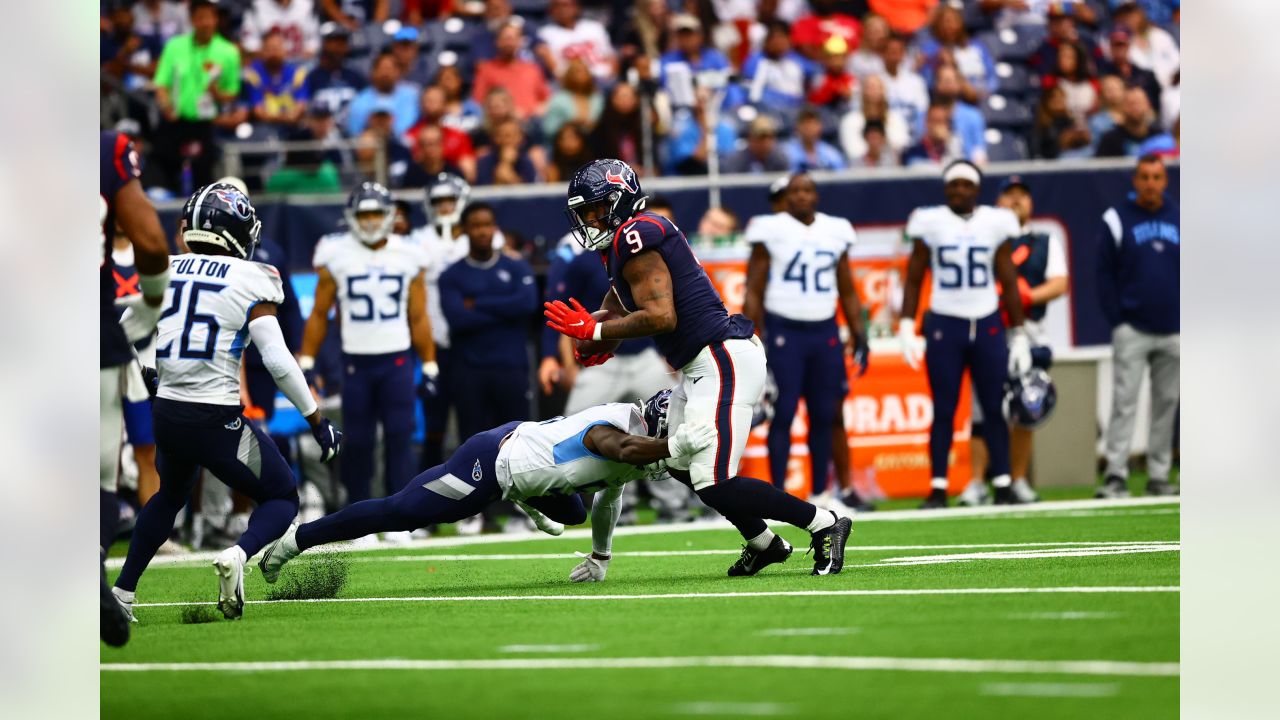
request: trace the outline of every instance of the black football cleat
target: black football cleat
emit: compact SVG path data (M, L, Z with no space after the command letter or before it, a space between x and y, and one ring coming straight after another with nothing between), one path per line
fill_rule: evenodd
M1180 487L1165 480L1148 480L1145 487L1145 495L1150 496L1178 496L1180 493Z
M1108 475L1103 482L1098 488L1095 494L1095 498L1108 499L1128 498L1130 495L1126 479L1117 475Z
M994 488L994 505L1016 505L1023 504L1011 485L1007 486Z
M106 582L104 570L100 582L100 636L103 642L113 647L121 647L128 642L130 635L130 617L120 605Z
M793 548L781 536L775 535L769 546L760 552L746 545L739 558L728 570L728 577L752 576L768 565L785 562L793 552Z
M947 494L945 489L934 488L920 506L920 509L944 509L948 507Z
M811 575L827 575L838 574L843 566L845 546L851 532L852 520L846 517L840 517L832 526L812 534L811 549L814 553L815 563Z

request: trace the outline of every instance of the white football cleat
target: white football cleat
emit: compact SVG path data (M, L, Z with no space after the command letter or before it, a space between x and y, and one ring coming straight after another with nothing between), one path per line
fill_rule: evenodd
M373 533L351 540L350 543L352 549L370 549L378 547L380 543L377 533Z
M244 603L243 580L247 558L244 552L239 546L235 545L218 554L213 564L219 580L219 596L217 607L227 619L239 619L242 615Z
M1022 478L1013 481L1011 486L1014 494L1020 503L1026 504L1038 502L1040 497L1031 486L1026 479Z
M837 517L841 517L854 518L857 513L856 509L846 505L838 495L832 495L822 507L836 514Z
M258 565L265 581L272 584L277 581L282 566L300 553L296 541L297 525L291 525L281 537L266 547L261 556Z
M989 489L986 482L981 479L973 479L965 488L957 498L957 504L961 506L974 507L991 504L991 498Z
M129 622L134 623L138 622L133 612L133 605L135 598L135 592L125 591L117 587L112 587L111 591L116 600L128 618Z
M408 531L393 531L381 533L381 538L384 543L392 545L408 545L412 539L412 534Z
M478 535L482 532L483 526L483 517L478 514L468 518L458 521L455 526L458 535L463 536L469 536Z

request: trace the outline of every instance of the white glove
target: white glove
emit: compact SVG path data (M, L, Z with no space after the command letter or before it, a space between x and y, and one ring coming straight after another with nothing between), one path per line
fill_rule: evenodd
M150 336L155 330L159 318L163 310L161 306L152 306L142 300L127 307L119 321L130 343L135 343Z
M671 458L691 456L715 443L718 436L718 433L713 425L705 423L681 425L668 440L668 446Z
M1009 331L1009 346L1008 369L1009 375L1020 377L1029 371L1032 366L1030 340L1024 329L1016 326Z
M916 336L916 327L914 319L904 318L899 321L898 336L905 361L913 371L920 367L922 355Z
M565 528L563 524L552 520L536 509L522 501L516 501L516 503L530 518L538 529L547 534L554 536L558 536L562 534Z
M432 380L436 379L439 374L439 367L437 361L427 361L422 363L421 367L422 373L424 376Z
M571 571L570 580L574 582L598 582L604 580L610 560L606 559L600 560L589 554L575 552L576 556L584 559Z

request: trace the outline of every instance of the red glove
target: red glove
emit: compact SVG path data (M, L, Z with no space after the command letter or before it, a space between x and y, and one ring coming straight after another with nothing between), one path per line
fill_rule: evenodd
M600 365L606 362L614 356L613 353L602 353L591 355L582 355L576 347L574 349L574 356L578 363L584 367L590 367Z
M597 322L585 308L574 298L570 298L571 307L558 300L553 302L544 303L544 315L547 319L547 326L567 336L583 340L600 339L595 336Z

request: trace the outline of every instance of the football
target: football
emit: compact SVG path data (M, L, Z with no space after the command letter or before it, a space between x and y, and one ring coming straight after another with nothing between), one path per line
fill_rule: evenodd
M614 352L620 344L621 340L582 340L574 339L576 351L583 357ZM621 316L606 309L601 309L592 313L593 318L600 322L616 319Z

